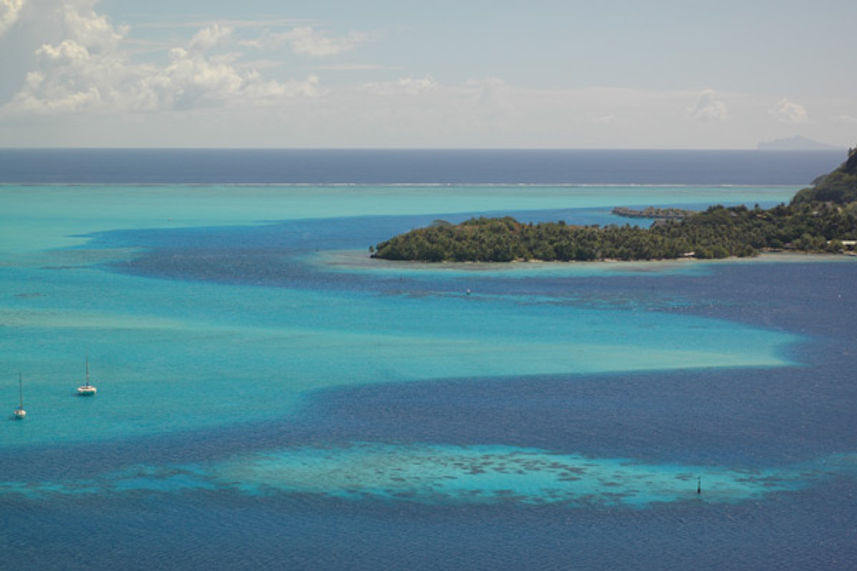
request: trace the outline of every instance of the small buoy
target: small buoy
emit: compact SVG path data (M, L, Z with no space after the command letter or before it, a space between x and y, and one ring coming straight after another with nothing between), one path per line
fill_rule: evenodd
M470 295L471 294L471 290L469 289L470 288L466 289L466 295Z
M701 494L701 477L698 477L698 483L697 490L697 494Z

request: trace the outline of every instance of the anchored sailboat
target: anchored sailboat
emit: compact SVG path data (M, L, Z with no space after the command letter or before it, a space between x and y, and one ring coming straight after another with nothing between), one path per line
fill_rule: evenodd
M77 388L77 392L78 396L94 396L96 393L96 387L90 384L89 378L88 355L86 361L86 373L85 384Z
M27 414L25 409L23 407L23 401L22 378L21 373L19 373L19 405L14 409L13 414L14 419L19 420L23 420Z

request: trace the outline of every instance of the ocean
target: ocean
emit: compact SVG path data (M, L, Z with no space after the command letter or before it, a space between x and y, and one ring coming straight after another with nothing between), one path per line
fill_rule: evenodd
M0 149L0 182L45 184L49 183L244 184L603 184L744 185L808 185L816 177L844 160L845 150L795 151L687 150L474 150L273 149Z
M746 260L621 263L418 264L372 260L369 245L441 218L453 222L480 215L512 215L523 221L563 220L578 224L626 224L610 212L614 206L705 208L712 204L777 205L846 158L838 152L682 151L14 150L0 150L0 399L9 409L0 426L0 549L8 566L42 569L714 569L851 568L857 556L857 433L854 422L855 258L787 254ZM87 361L97 396L77 398ZM26 420L12 421L21 372Z

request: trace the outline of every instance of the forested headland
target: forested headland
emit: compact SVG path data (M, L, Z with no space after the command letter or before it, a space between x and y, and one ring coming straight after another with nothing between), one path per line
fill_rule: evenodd
M512 218L474 218L455 225L439 220L428 227L413 230L380 243L369 249L376 258L430 262L500 262L538 260L547 261L645 260L691 257L704 259L753 256L763 251L829 252L838 253L853 247L852 241L857 240L857 148L849 151L848 160L832 172L817 179L811 187L799 191L788 205L782 204L770 209L735 207L713 206L702 212L656 221L649 229L629 225L587 226L569 225L562 221L536 224L520 222Z

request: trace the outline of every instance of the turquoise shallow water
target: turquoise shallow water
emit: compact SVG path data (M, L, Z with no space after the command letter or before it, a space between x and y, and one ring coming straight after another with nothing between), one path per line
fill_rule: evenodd
M789 200L798 187L733 187L563 186L547 187L525 186L417 186L287 186L201 185L137 186L130 185L60 186L6 186L0 186L3 206L0 242L5 256L19 252L82 244L87 241L82 235L98 231L128 228L163 228L255 224L273 220L318 219L366 216L470 213L500 211L515 211L667 204L695 204L703 207L717 203L777 203Z
M85 268L61 270L8 270L2 284L9 297L0 312L8 334L1 339L9 371L24 370L31 416L24 432L0 432L4 445L107 438L271 418L288 412L303 392L324 387L441 378L565 374L682 368L783 366L790 363L783 349L797 337L726 322L651 311L592 309L573 304L546 303L535 297L463 295L368 295L146 279ZM101 393L90 403L67 398L83 375L83 356L88 355Z
M10 414L17 400L17 371L23 372L27 420L1 423L0 450L19 459L0 478L0 514L36 514L29 529L68 526L70 514L100 514L111 528L98 531L122 543L131 529L162 530L216 556L223 539L247 538L226 521L274 543L287 527L295 535L289 552L312 551L302 566L311 568L336 540L316 530L340 529L340 553L352 553L366 529L392 529L433 546L438 529L459 530L447 545L505 549L473 531L506 520L517 553L542 540L585 536L587 529L568 522L578 518L609 536L631 519L641 523L629 538L660 528L662 540L689 520L711 523L707 531L733 546L746 540L730 536L731 514L800 531L821 515L837 534L853 523L834 498L854 482L853 395L850 362L853 310L841 301L853 283L853 259L792 257L710 263L458 265L418 266L370 260L365 248L380 239L439 217L454 219L481 213L511 213L521 218L625 223L609 214L611 205L681 205L699 208L713 202L770 204L789 199L794 187L107 186L5 186L0 186L0 376ZM87 355L98 395L88 400L75 397ZM742 549L783 545L777 535L759 531ZM383 531L367 553L399 545ZM196 525L211 526L209 541L184 535ZM152 549L142 539L127 548L143 561ZM60 553L70 545L33 531ZM481 509L510 510L480 520ZM678 533L683 548L694 542Z
M5 294L0 312L5 327L2 341L8 379L18 370L25 372L31 423L0 435L5 446L136 436L271 419L290 412L306 391L333 386L463 377L482 378L685 368L782 366L791 363L783 350L798 337L732 323L652 311L595 308L546 296L431 291L431 285L392 293L257 286L143 277L110 272L108 262L133 258L144 244L131 247L87 246L87 234L121 229L211 225L215 228L262 223L260 218L317 216L336 199L338 233L348 233L349 221L339 216L402 212L408 214L477 209L493 210L558 206L588 207L619 199L642 200L640 187L611 189L583 187L530 188L440 187L168 187L57 187L5 187L6 238L18 228L27 228L3 244L9 249L0 278ZM785 191L767 188L651 188L644 195L649 200L709 201L713 198L768 199ZM83 357L88 354L101 392L91 403L67 398L81 377ZM283 248L318 272L338 272L338 268L316 260L326 252L295 253ZM518 269L464 268L455 271L484 278L518 273ZM553 273L584 272L596 265L554 266ZM400 275L378 261L367 272ZM288 268L292 258L285 255L270 262ZM674 265L653 266L668 275ZM642 266L625 264L625 274ZM205 233L193 241L206 244Z

